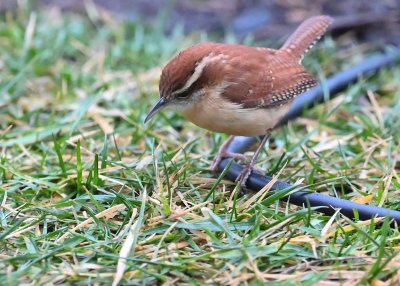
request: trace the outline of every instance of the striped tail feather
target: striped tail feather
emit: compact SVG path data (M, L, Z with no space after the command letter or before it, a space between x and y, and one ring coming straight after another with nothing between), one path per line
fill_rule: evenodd
M280 51L284 53L301 61L304 56L308 51L325 33L328 28L333 22L333 18L329 16L320 15L322 16L315 16L308 19L303 22L292 35L291 35L280 49Z

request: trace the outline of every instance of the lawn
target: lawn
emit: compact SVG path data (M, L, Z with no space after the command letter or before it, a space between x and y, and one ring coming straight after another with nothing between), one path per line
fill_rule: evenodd
M238 193L234 183L216 178L208 168L220 144L228 137L198 128L171 111L162 112L145 126L143 120L158 96L158 80L162 66L181 49L207 39L229 42L237 41L229 32L224 36L195 33L186 36L178 25L169 36L164 33L162 19L151 26L122 22L105 15L60 14L57 10L47 10L35 13L21 7L17 12L0 15L0 285L109 285L120 281L120 285L159 284L171 285L206 284L258 285L268 282L272 285L343 285L362 284L387 285L399 283L400 256L399 251L400 232L383 219L351 220L338 213L329 217L308 206L299 207L283 203L278 196L271 201L268 188L263 196L253 199L254 193ZM361 76L358 82L337 97L306 112L304 116L275 131L257 165L283 181L302 184L310 190L366 204L400 210L400 154L400 64L368 76ZM327 37L305 58L305 64L322 80L359 62L374 52L374 46L356 44L348 34L334 39ZM249 35L243 42L253 45L279 46L276 41L255 43Z

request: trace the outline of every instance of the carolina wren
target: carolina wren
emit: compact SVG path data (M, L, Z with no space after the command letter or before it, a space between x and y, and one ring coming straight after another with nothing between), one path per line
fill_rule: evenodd
M145 123L164 107L171 107L195 124L209 130L234 135L251 136L266 135L256 152L249 167L241 178L241 184L245 183L259 153L266 141L270 132L288 111L293 100L296 96L315 86L318 81L301 64L302 59L305 54L326 31L333 20L330 16L315 16L304 21L288 39L279 50L233 44L211 43L212 42L198 44L183 50L163 68L159 85L160 99L146 117ZM244 157L239 155L228 153L227 148L233 136L227 142L222 145L219 154L214 162L214 169L218 168L219 161L224 157Z

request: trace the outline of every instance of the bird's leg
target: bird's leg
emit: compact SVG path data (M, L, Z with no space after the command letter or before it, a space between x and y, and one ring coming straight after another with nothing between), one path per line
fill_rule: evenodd
M214 159L212 164L211 166L211 170L216 173L219 169L219 165L222 160L222 159L227 158L227 157L237 159L245 162L249 162L245 155L238 153L229 152L227 149L235 137L236 136L230 135L228 139L222 144L218 152L218 153Z
M253 156L250 162L250 163L245 166L235 181L240 182L242 189L246 189L246 183L249 176L255 167L256 162L259 155L265 144L271 135L272 129L268 129L266 134L265 135L262 139Z

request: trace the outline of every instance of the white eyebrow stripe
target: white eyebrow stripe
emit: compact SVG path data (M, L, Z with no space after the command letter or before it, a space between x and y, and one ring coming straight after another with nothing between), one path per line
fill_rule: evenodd
M200 62L196 67L194 72L188 80L183 87L173 92L172 95L175 95L183 92L192 86L200 77L205 67L211 62L218 59L225 57L225 55L221 54L220 54L216 56L212 53L210 53L210 54L203 58Z

